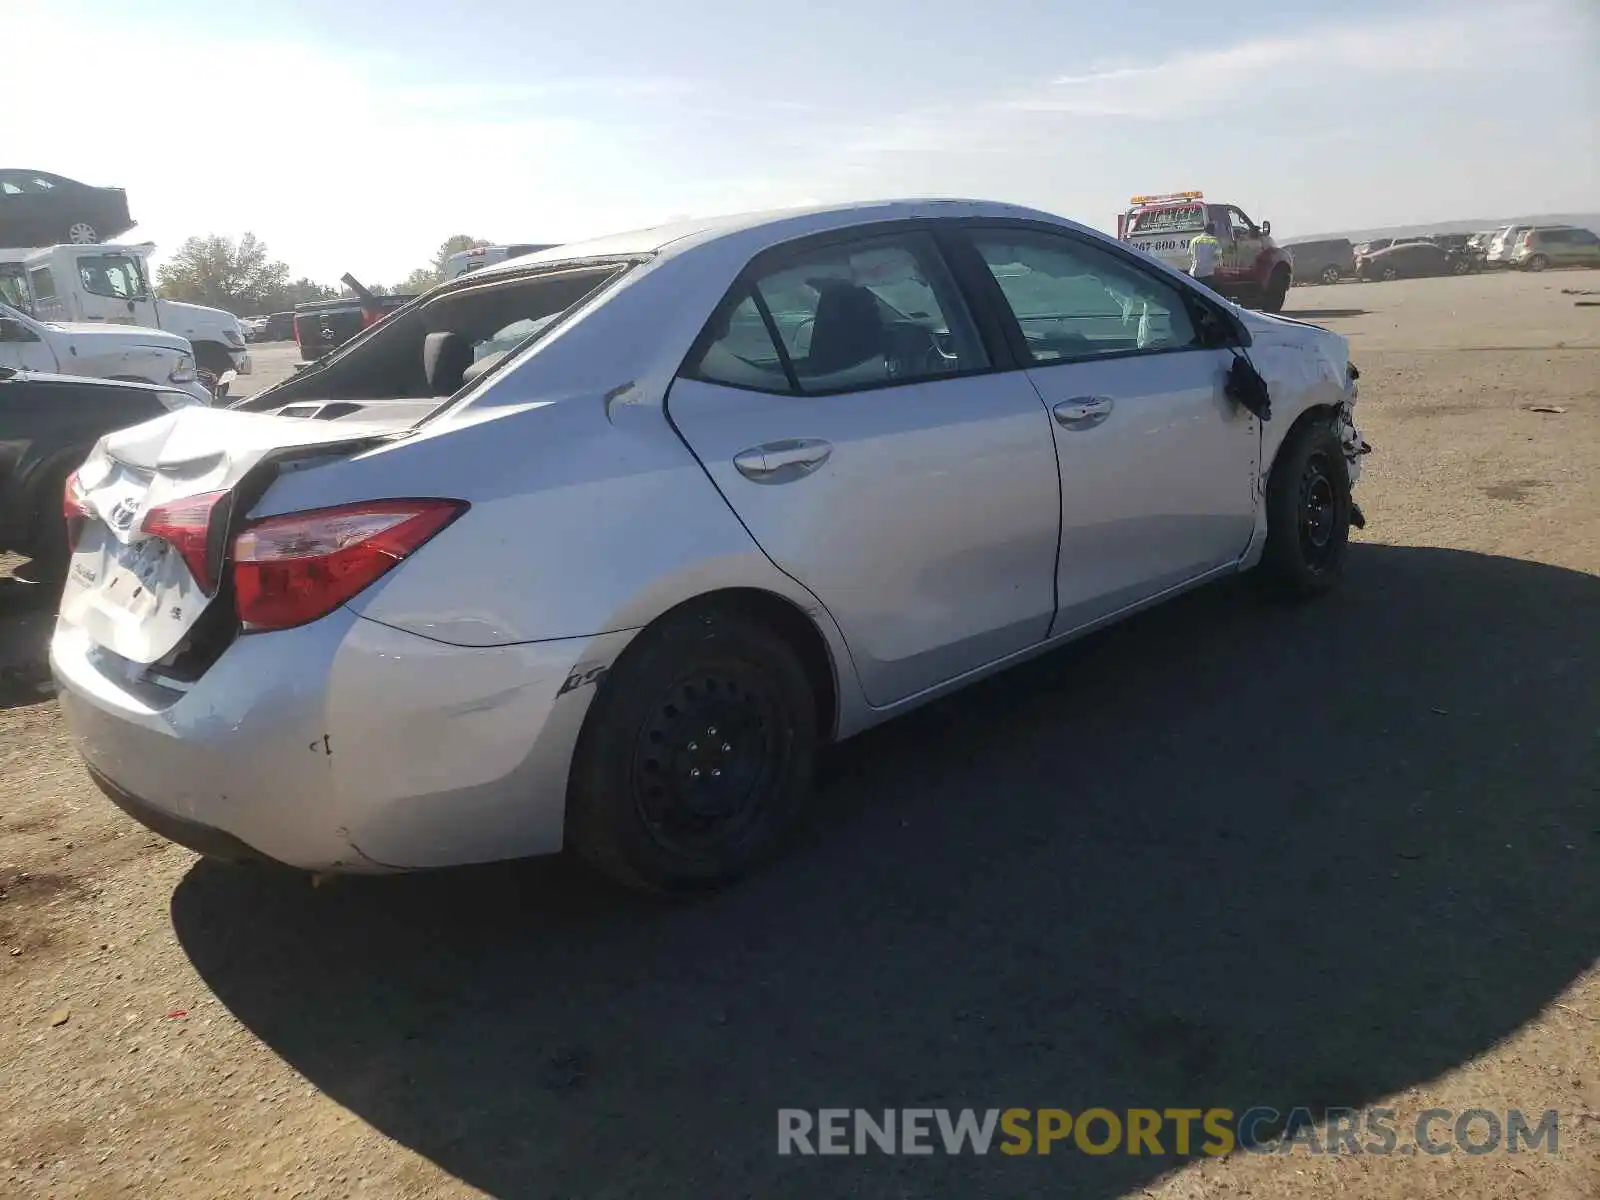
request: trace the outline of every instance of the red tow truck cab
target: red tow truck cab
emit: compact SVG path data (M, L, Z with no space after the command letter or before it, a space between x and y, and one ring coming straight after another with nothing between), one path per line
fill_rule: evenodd
M1117 237L1122 241L1178 269L1187 271L1190 265L1189 243L1211 223L1222 248L1217 272L1207 283L1215 290L1238 303L1272 312L1280 311L1293 278L1292 256L1271 239L1271 222L1256 223L1235 204L1208 202L1201 191L1132 196L1129 208L1117 217Z

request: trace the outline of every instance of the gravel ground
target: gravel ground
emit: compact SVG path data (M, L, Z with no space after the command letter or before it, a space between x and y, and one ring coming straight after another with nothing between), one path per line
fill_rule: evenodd
M86 781L38 672L49 608L26 583L0 581L0 1080L0 1194L21 1196L698 1197L1501 1197L1591 1200L1600 1193L1600 654L1600 313L1561 293L1600 277L1554 273L1296 289L1289 312L1348 333L1363 373L1360 423L1376 447L1359 493L1369 519L1340 594L1305 610L1267 608L1231 584L1193 596L858 739L824 763L815 820L792 854L744 887L693 903L657 907L612 893L563 861L328 885L202 863L118 815ZM1401 1121L1427 1107L1560 1110L1559 1153L1365 1157L1235 1155L1213 1160L1126 1156L778 1158L777 1107L1394 1106ZM283 349L264 347L253 391Z

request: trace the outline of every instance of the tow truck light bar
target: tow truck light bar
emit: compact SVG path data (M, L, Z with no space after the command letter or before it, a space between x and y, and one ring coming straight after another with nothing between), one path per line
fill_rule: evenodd
M1187 191L1175 193L1144 195L1134 195L1129 202L1133 205L1141 205L1186 200L1196 200L1203 199L1204 193L1200 191Z

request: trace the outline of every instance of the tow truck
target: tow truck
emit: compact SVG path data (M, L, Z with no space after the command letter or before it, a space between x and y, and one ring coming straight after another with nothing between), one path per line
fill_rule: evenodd
M1280 312L1293 279L1292 255L1272 241L1270 220L1257 224L1235 204L1207 202L1202 190L1131 196L1129 209L1117 216L1117 238L1175 268L1186 272L1190 265L1189 243L1211 222L1222 248L1217 270L1207 286L1235 302L1270 312Z

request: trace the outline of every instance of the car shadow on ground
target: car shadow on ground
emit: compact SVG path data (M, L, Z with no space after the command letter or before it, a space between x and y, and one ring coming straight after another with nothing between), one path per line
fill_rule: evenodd
M1360 1105L1459 1065L1525 1024L1600 954L1596 805L1596 577L1521 561L1453 551L1358 544L1341 593L1310 607L1269 607L1235 584L1206 590L868 734L835 752L823 767L815 819L790 855L739 888L694 902L657 906L613 893L564 861L330 885L198 863L171 900L177 936L220 1002L307 1079L384 1133L494 1196L1122 1195L1179 1163L1149 1156L777 1157L778 1107L1214 1107Z
M1367 315L1369 310L1358 308L1332 308L1290 309L1286 308L1280 315L1287 318L1301 320L1351 318Z

